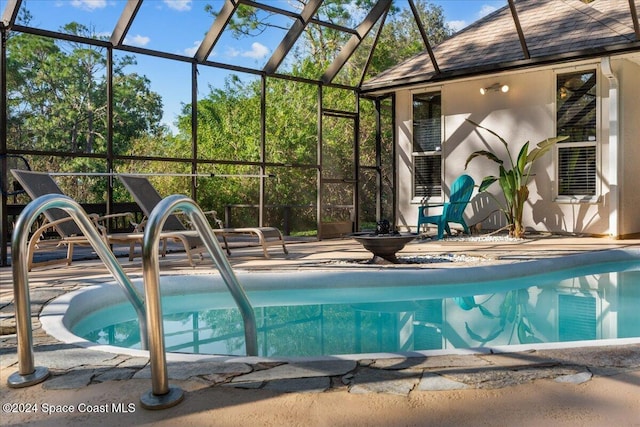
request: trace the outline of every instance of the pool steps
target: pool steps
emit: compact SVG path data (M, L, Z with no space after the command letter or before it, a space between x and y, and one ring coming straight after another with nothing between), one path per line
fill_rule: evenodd
M7 381L8 386L12 388L28 387L45 381L50 375L48 368L34 365L34 361L28 274L27 240L32 225L39 215L49 209L62 209L75 221L103 263L114 277L137 312L141 331L141 343L148 343L151 373L152 389L140 398L142 406L148 409L164 409L175 405L182 401L184 394L180 388L169 386L168 379L159 285L159 266L157 249L163 225L168 217L176 210L180 210L188 216L195 229L194 233L201 238L233 297L243 317L245 330L246 350L248 356L258 356L256 320L253 309L231 266L210 227L203 212L195 202L186 196L174 195L163 199L151 213L144 232L142 249L143 263L144 297L136 290L109 247L101 238L84 209L74 200L65 195L49 194L37 198L27 205L17 220L12 237L12 263L17 332L18 356L19 366L18 371L10 375Z

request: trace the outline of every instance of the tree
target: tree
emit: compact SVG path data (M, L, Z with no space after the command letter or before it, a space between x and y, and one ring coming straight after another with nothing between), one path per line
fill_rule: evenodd
M106 172L106 162L92 157L65 158L59 155L67 152L92 155L107 153L107 109L106 52L104 48L20 33L10 37L7 46L8 132L9 145L19 149L49 152L56 155L33 159L32 168L39 170L52 170L60 172ZM160 96L150 90L149 80L143 76L125 73L126 67L135 63L132 57L126 56L114 62L113 149L115 153L127 152L135 139L148 134L160 137L166 130L161 126L162 104ZM68 178L69 189L65 188L70 196L85 202L104 201L105 180L83 180L84 185L80 185L80 178ZM94 37L93 30L73 22L62 27L63 32L86 37Z
M407 7L394 13L392 12L386 21L369 68L367 72L367 76L374 76L380 72L392 67L426 49L412 11ZM443 8L424 0L418 0L414 3L431 47L437 45L452 35L453 31L446 23ZM359 49L350 64L358 74L362 70L368 54L368 49Z
M266 161L272 163L308 165L308 167L278 169L276 179L267 181L267 204L314 205L316 186L315 173L317 142L317 86L273 78L267 81L266 104ZM225 159L253 160L248 151L254 149L260 130L257 118L262 86L256 81L248 82L237 77L229 77L223 89L210 89L210 93L198 102L198 151L200 156L207 159ZM278 71L305 78L319 78L352 34L318 25L309 25ZM374 74L424 49L412 12L392 7L373 60L370 65L370 74ZM376 2L371 0L326 0L316 13L316 18L344 27L356 27ZM255 8L241 3L229 22L228 29L238 37L261 35L269 26L276 26L268 13L260 12ZM257 197L258 188L252 183L241 180L229 180L224 183L217 181L200 186L199 194L204 203L210 200L223 198L232 203ZM446 26L441 8L420 0L415 3L433 45L452 33ZM336 126L327 125L323 131L323 141L339 162L351 156L352 150L343 143L345 136L353 133L354 129L345 129L349 122L343 120ZM367 61L369 44L363 43L341 71L339 78L350 84L357 84ZM352 91L324 87L323 92L325 107L346 111L356 111L356 98ZM375 141L375 120L361 120L359 131L361 141ZM185 137L190 131L190 108L186 107L179 121L180 133ZM372 149L361 152L361 164L375 165L375 154ZM360 107L367 117L373 117L371 103L363 102ZM295 7L300 10L307 4L308 0L294 0ZM349 196L336 193L328 196L335 200L345 199ZM208 10L215 16L217 8L209 5ZM252 119L246 112L257 115ZM338 170L344 165L335 164Z

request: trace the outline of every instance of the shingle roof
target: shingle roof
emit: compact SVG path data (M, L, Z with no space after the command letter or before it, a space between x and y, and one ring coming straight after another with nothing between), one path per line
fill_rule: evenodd
M525 58L510 9L506 6L477 21L433 48L441 73L437 75L426 50L394 67L384 71L363 84L363 91L432 81L440 81L466 75L491 72L522 66L528 66L548 62L555 62L608 51L610 47L629 46L635 50L640 50L640 42L636 38L628 0L597 0L589 5L577 0L518 0L515 5L531 59Z

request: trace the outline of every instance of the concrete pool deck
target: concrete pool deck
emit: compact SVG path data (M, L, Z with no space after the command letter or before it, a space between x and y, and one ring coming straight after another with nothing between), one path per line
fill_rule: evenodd
M101 352L58 341L44 332L36 315L53 298L84 286L113 280L98 260L77 261L68 267L51 267L35 270L29 275L33 322L36 366L47 366L53 375L42 384L20 389L8 389L7 377L17 370L16 338L13 317L13 293L11 268L0 268L0 401L4 405L0 425L16 425L31 421L35 425L174 425L334 425L390 426L405 425L640 425L640 344L553 349L504 354L443 355L423 357L366 357L356 360L329 358L319 361L290 361L256 358L235 358L227 360L169 361L170 384L184 389L185 400L173 408L153 412L141 408L139 397L151 388L148 358ZM459 255L458 261L416 265L361 265L352 261L369 259L371 255L352 239L288 243L289 256L272 247L272 259L263 259L259 248L237 248L229 259L235 270L375 268L453 268L481 263L508 263L616 248L640 248L640 239L614 240L603 238L534 235L524 241L413 241L398 254L404 257ZM166 274L210 270L213 264L207 257L194 268L189 267L183 253L173 253L159 263ZM132 262L119 258L128 274L141 275L140 258ZM24 412L37 407L38 412Z

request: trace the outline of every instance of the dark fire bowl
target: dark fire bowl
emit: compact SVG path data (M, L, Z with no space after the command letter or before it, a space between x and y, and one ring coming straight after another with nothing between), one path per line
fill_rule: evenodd
M379 257L393 263L397 263L396 253L404 248L406 244L418 236L415 234L382 234L378 235L371 233L355 233L350 235L367 250L373 254L374 258Z

